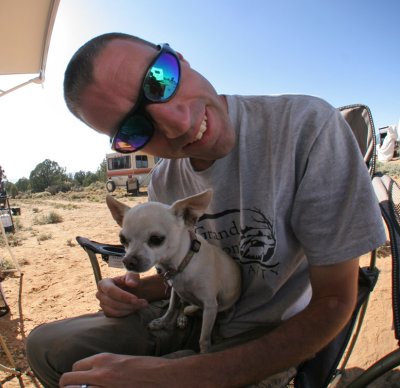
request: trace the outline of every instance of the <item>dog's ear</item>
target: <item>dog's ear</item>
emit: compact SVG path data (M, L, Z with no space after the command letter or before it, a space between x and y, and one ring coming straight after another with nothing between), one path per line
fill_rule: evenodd
M124 214L131 208L121 202L120 202L110 195L108 194L106 197L106 202L109 209L112 215L112 216L119 226L122 227L122 221L123 223Z
M171 205L171 209L176 216L184 219L186 225L190 226L194 226L198 219L206 210L211 200L212 196L212 190L206 190L196 195L192 196L179 200L175 202Z

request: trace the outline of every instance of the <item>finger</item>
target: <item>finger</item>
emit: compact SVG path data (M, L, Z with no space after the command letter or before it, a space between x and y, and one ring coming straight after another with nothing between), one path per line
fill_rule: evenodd
M120 288L111 281L111 279L105 279L105 281L99 282L98 287L99 295L99 299L104 295L109 298L118 302L130 304L134 304L137 299L137 297L133 294Z
M122 317L130 314L134 312L147 306L148 302L143 299L136 299L136 303L123 303L113 300L109 298L105 295L97 296L100 302L100 306L105 314L106 316Z
M138 286L140 282L140 275L136 273L129 271L128 271L125 276L125 284L129 287L133 288Z
M91 384L91 381L90 372L86 371L81 371L83 372L77 371L79 372L67 372L62 375L59 382L59 386L62 387L78 386L79 388L82 386L80 385L85 385L94 386L95 384L96 383Z
M119 289L116 290L108 289L105 290L99 289L96 294L96 298L100 301L101 304L113 306L116 308L124 308L123 306L130 308L132 308L128 306L133 306L137 308L141 308L147 305L147 301L145 299L139 298L135 295Z
M100 307L105 315L109 317L124 317L133 313L137 310L132 306L121 308L115 308L108 305L103 305L105 304L100 303Z
M72 371L75 372L87 372L93 369L95 365L96 361L96 360L100 358L99 354L97 354L82 359L75 362L72 366ZM100 354L104 357L108 354L106 353L105 353Z

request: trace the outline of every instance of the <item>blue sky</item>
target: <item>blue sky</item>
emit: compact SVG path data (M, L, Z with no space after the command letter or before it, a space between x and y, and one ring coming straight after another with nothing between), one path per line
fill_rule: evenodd
M107 138L94 132L75 119L65 108L62 95L63 72L71 56L86 41L99 34L116 31L134 34L157 43L168 42L176 50L182 53L192 66L212 82L218 92L228 94L272 94L295 93L316 95L336 106L362 102L370 107L377 128L398 123L400 118L400 2L396 0L253 0L111 0L61 0L50 45L44 86L30 85L0 99L0 126L1 130L0 163L11 181L28 176L37 164L48 158L55 161L69 172L83 171L95 171L109 150Z

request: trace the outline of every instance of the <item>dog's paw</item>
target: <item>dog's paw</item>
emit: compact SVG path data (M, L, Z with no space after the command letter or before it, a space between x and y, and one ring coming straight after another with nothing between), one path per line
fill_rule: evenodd
M208 351L211 345L212 344L208 341L209 342L200 343L200 352L201 354L208 353Z
M148 328L151 330L159 330L163 329L167 326L165 321L163 318L159 318L152 321L148 324Z
M187 327L188 323L188 318L185 314L181 313L177 318L177 319L176 323L178 328L183 329L185 329Z

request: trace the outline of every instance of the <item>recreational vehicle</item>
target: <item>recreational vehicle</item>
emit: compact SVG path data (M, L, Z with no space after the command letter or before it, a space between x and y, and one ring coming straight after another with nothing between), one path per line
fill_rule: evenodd
M113 153L106 154L107 179L106 186L107 191L112 192L118 187L126 187L127 192L136 195L139 193L139 188L143 186L147 186L149 182L152 170L158 162L161 159L138 150L138 152L129 154Z

